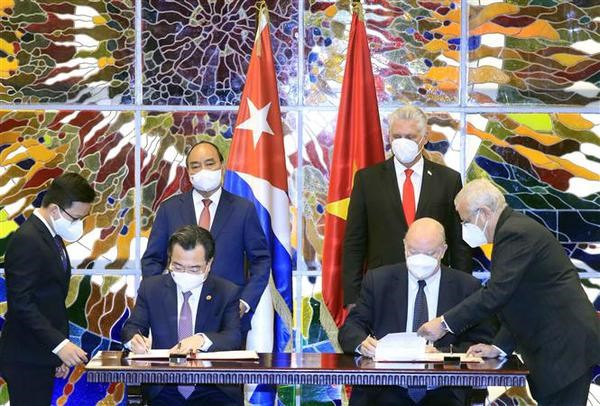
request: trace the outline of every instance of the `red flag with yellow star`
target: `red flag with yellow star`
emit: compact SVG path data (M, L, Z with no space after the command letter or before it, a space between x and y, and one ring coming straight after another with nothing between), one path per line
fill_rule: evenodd
M336 324L340 327L346 316L343 304L342 275L342 249L348 208L355 172L360 169L385 160L378 109L378 105L362 6L356 1L353 5L353 13L343 82L334 143L333 159L330 170L330 179L325 218L325 232L323 249L322 282L324 301Z

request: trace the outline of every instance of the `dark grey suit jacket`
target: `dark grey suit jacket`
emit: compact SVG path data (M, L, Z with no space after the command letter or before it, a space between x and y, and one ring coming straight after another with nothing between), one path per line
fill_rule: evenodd
M509 354L516 348L521 354L530 371L529 382L534 397L545 397L561 389L583 375L594 365L600 362L600 322L593 307L582 288L576 270L559 243L548 230L531 218L507 208L499 216L494 236L494 248L491 266L491 278L486 288L480 290L460 304L444 314L448 326L456 333L460 333L482 318L498 313L502 326L493 343Z
M381 163L362 169L356 173L350 201L343 247L343 269L342 274L345 305L355 303L359 294L364 270L405 261L403 240L408 228L404 213L392 157ZM459 173L449 168L425 159L422 183L415 218L431 217L437 220L444 226L448 248L442 263L455 269L471 272L472 266L472 256L471 249L462 239L460 218L454 207L454 198L462 187L461 179Z

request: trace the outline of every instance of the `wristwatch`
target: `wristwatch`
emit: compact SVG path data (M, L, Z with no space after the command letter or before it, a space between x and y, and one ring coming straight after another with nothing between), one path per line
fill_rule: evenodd
M442 318L441 322L441 326L444 331L449 332L450 332L450 330L445 320L445 319Z

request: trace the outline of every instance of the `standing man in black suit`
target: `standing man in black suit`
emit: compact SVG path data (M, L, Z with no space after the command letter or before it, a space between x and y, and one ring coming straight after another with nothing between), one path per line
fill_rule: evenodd
M357 300L364 272L369 269L405 261L403 240L407 230L415 219L429 217L439 221L446 231L448 249L441 262L455 269L470 272L472 268L471 261L471 249L463 242L459 218L452 201L462 186L460 173L424 158L422 152L427 140L427 118L421 110L411 105L395 110L389 117L389 139L394 156L386 161L360 170L356 173L349 206L343 249L343 280L344 304L351 307Z
M135 307L120 333L126 346L136 353L144 353L150 348L166 349L170 348L172 352L240 350L241 340L239 309L239 288L234 284L212 274L211 269L214 262L215 244L209 232L195 225L188 225L174 232L168 242L167 252L169 273L161 275L144 278L139 288ZM143 385L142 389L145 399L155 406L198 405L227 406L244 404L240 385ZM152 336L152 343L148 337L150 332Z
M468 351L476 355L493 358L510 354L517 349L530 371L528 380L533 396L541 406L555 405L584 406L587 401L593 366L600 362L600 322L580 283L576 270L561 246L548 230L534 220L509 208L501 192L489 180L479 179L468 183L456 197L456 207L463 221L463 236L472 248L490 242L494 244L491 266L491 277L485 289L481 289L461 303L420 328L419 334L430 340L436 340L448 333L460 334L470 325L497 312L502 323L501 328L492 345L477 344Z
M419 326L450 309L480 288L480 282L470 275L443 266L439 263L447 248L443 227L438 221L428 218L422 218L415 221L408 230L404 241L406 263L393 264L370 270L365 276L359 298L339 332L339 342L346 353L359 353L364 356L374 357L378 339L390 333L405 332L416 332ZM433 388L429 390L408 389L397 386L358 386L353 388L350 405L412 405L416 404L439 405L464 405L468 398L469 390L445 387ZM435 348L447 352L451 344L459 352L465 352L472 344L491 341L495 332L491 322L484 322L465 331L461 335L445 337L434 343Z
M7 384L11 405L50 405L52 397L54 377L66 377L70 367L87 361L87 353L69 340L69 323L65 304L71 275L71 265L63 240L71 242L78 240L83 234L83 218L89 214L96 193L86 180L76 173L66 173L53 180L42 201L42 207L34 211L9 240L5 256L5 270L8 307L0 340L0 371Z

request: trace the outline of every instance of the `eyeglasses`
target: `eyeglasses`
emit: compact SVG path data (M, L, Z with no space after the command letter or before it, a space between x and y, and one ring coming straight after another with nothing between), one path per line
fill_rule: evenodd
M65 209L61 206L57 204L56 204L59 208L60 210L66 214L71 218L72 222L85 219L87 216L79 217L80 218L75 217L72 215Z
M169 271L174 272L183 273L198 274L202 274L206 272L207 267L206 265L198 266L185 267L185 266L175 263L176 264L171 264L168 269Z

